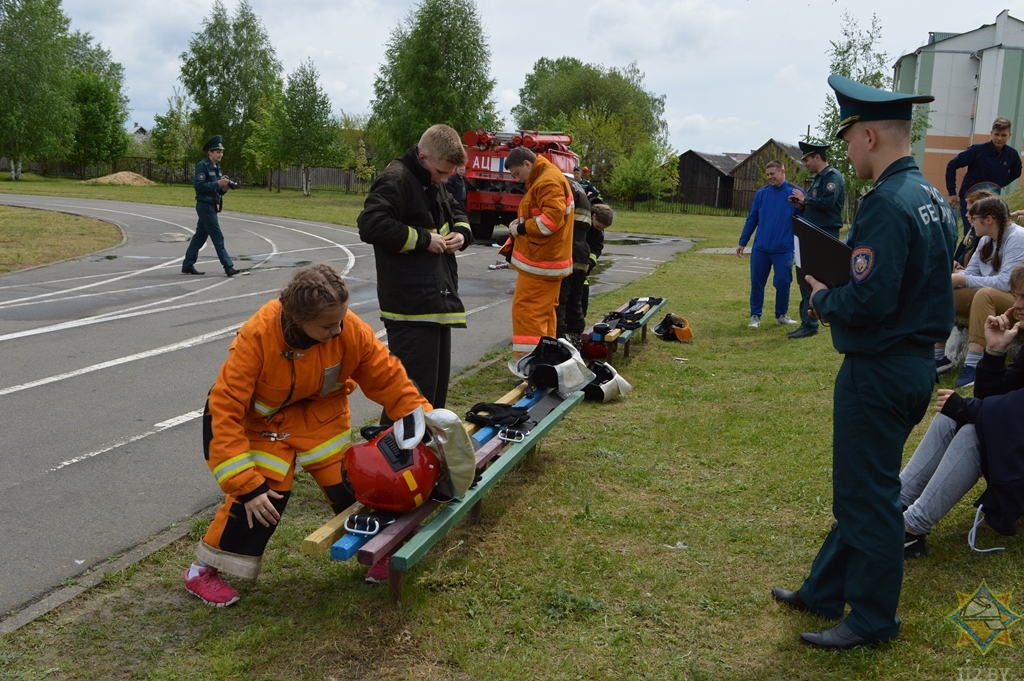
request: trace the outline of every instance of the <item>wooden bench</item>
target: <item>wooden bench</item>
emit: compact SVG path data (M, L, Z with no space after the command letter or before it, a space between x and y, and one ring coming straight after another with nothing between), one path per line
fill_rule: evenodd
M640 331L640 343L646 342L648 327L649 322L658 314L667 303L667 298L662 298L660 302L653 305L638 322L639 326L634 329L614 329L609 335L613 338L604 341L607 349L607 355L609 359L614 355L616 349L619 345L623 345L623 359L628 358L630 354L631 341L636 333ZM630 303L628 302L615 311L622 313L629 309ZM593 334L593 327L586 329L585 334Z
M344 528L345 521L351 513L368 513L372 510L357 503L308 536L302 543L302 554L316 555L330 547L332 560L347 560L354 555L361 564L372 565L391 554L389 577L390 594L396 603L401 599L404 573L414 566L464 515L472 525L479 521L482 499L491 488L538 444L540 439L584 398L581 390L564 399L519 441L509 442L497 436L496 429L467 424L467 430L479 446L476 452L476 465L481 478L462 500L445 504L429 500L413 511L403 515L371 537L348 534ZM527 396L525 382L499 399L500 403L528 407L543 399L546 391Z

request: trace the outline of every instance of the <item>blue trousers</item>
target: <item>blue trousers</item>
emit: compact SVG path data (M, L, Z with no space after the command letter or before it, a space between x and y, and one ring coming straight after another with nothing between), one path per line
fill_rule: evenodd
M811 288L806 283L798 281L801 294L801 300L799 310L801 322L802 326L814 329L818 329L818 321L809 315L810 305L809 297ZM840 228L821 228L835 238L839 239Z
M787 314L791 287L793 276L793 252L767 252L753 248L750 257L751 279L750 310L751 315L761 316L763 311L764 293L770 270L774 269L773 284L776 291L775 306L775 318Z
M187 248L185 258L182 264L182 270L194 267L198 257L199 251L206 242L208 238L212 241L221 264L225 270L233 267L233 263L225 247L223 235L219 226L218 216L214 205L206 202L197 201L196 210L198 217L197 228L191 239Z
M814 559L810 574L799 590L800 596L812 611L829 619L841 619L846 603L851 609L844 621L853 632L872 641L888 640L899 635L900 621L896 613L902 584L904 523L901 505L900 467L906 438L927 410L935 378L933 358L925 357L926 347L920 355L865 356L847 355L835 379L833 412L833 513L837 522Z

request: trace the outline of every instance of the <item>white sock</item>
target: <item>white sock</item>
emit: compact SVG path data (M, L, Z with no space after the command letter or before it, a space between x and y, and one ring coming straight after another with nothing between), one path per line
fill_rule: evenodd
M984 352L978 351L968 351L967 355L965 359L965 367L976 367L980 360Z
M935 360L938 361L942 359L945 355L945 345L939 346L934 348Z
M197 560L196 562L192 563L190 567L188 572L187 579L193 579L199 575L200 568L201 569L208 566Z

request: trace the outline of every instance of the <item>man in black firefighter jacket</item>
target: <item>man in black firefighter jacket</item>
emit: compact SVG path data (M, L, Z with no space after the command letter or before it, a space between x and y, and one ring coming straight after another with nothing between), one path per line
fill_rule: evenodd
M374 181L357 221L360 240L373 245L377 272L377 291L381 318L385 325L390 351L401 360L409 376L433 407L445 407L449 381L451 354L451 328L466 328L466 312L458 293L456 252L472 244L472 233L464 212L445 188L445 181L457 166L466 164L467 156L458 133L447 125L434 125L424 132L418 143L389 165ZM384 413L381 423L390 426L391 420Z
M591 226L591 207L584 188L572 176L566 175L574 196L573 248L572 252L573 270L571 275L562 279L556 317L557 336L568 340L578 347L585 327L585 314L583 310L584 286L590 266L590 247L588 241L588 236Z

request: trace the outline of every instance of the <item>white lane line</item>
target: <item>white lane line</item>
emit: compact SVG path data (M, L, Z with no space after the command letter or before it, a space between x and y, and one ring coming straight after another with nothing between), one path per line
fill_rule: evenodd
M73 371L6 388L0 390L0 396L6 395L76 377L93 372L131 362L156 356L163 354L200 345L220 338L236 331L243 324L239 323L222 329L197 336L193 338L139 353L111 360Z
M118 365L191 347L215 340L222 336L233 332L242 326L242 322L229 327L159 348L112 360L73 371L14 386L4 389L0 389L0 396L60 381ZM271 292L276 292L277 288L269 291L245 294L234 297L239 298ZM376 301L361 301L350 305L350 308L360 307ZM153 310L137 314L147 314L158 311Z
M95 324L113 321L180 309L212 304L254 296L265 295L280 292L277 288L224 297L211 300L197 301L159 308L119 313L109 313L27 330L0 335L0 342L36 335L70 329Z
M45 302L49 303L100 297L124 293L130 293L174 286L178 286L180 282L168 282L168 283L149 285L88 293L84 293L77 295L73 295L61 298L53 298ZM9 308L40 304L40 301L31 301L27 302L17 303L6 306Z
M52 473L74 464L87 460L112 450L132 443L170 428L193 420L202 416L204 409L198 409L154 425L152 430L122 439L104 448L87 453L62 462L47 471Z
M94 279L102 277L108 277L112 275L117 275L134 272L136 270L127 270L129 271L86 275L75 277L60 279L9 285L4 286L0 286L0 290L4 290L18 288L23 288L35 286L42 286L89 279ZM172 260L177 260L181 258L176 256L168 259Z
M16 303L20 303L24 301L29 301L43 299L104 285L141 274L160 269L164 269L177 264L177 259L164 263L134 271L130 273L68 289L63 289L56 291L0 302L0 308L5 307L9 307Z
M344 278L354 266L355 262L355 256L347 246L322 236L306 231L290 227L284 225L250 219L231 216L222 217L222 219L233 220L277 228L294 232L316 239L323 241L340 249L346 253L348 262L340 273Z
M165 263L127 273L107 279L73 288L4 301L0 302L0 308L9 307L29 301L51 298L80 290L97 287L151 271L172 266L179 262L177 257ZM347 263L341 273L344 277L355 265L355 256L346 246L327 238L312 233L278 224L243 218L227 216L226 219L272 227L295 232L321 240L342 250L347 255ZM194 295L227 283L225 280L178 297L157 301L120 311L124 312L162 304L178 299ZM184 229L190 232L194 231L182 225L157 218L124 211L98 208L96 210L149 219ZM52 206L82 210L88 210L86 207L60 204L46 204ZM268 238L250 231L246 230L270 243L274 253L278 252L276 245ZM111 315L120 314L117 312L105 313ZM209 246L208 242L202 250Z

